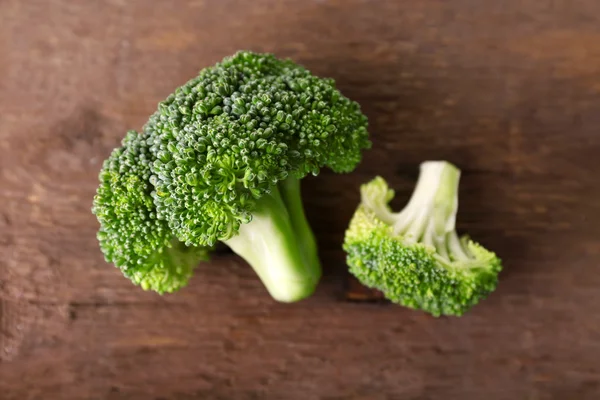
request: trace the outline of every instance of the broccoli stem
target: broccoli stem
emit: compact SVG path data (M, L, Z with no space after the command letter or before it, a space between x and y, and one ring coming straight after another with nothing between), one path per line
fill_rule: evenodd
M414 191L406 207L394 217L394 233L403 236L408 243L415 243L420 242L436 248L437 254L447 261L458 260L466 260L471 259L459 240L455 230L456 215L458 208L458 191L460 176L460 170L450 163L443 161L429 161L422 164L418 180Z
M290 177L278 183L279 189L283 201L288 211L293 229L295 233L305 262L315 276L319 279L321 275L321 268L316 240L305 214L301 194L300 180L294 177Z
M302 250L292 224L292 220L279 191L278 187L274 186L272 192L261 197L257 202L251 222L241 225L238 234L224 242L236 253L246 260L255 271L272 297L276 300L282 302L291 302L298 301L309 296L314 292L319 276L313 265L305 261Z

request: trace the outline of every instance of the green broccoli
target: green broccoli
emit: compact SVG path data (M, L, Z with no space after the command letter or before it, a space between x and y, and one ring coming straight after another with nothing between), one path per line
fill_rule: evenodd
M219 241L223 242L252 266L274 299L285 302L297 301L312 294L322 273L315 239L304 213L300 191L300 180L308 174L317 175L323 166L339 173L351 172L360 161L363 150L369 148L367 121L358 104L343 96L336 88L333 80L314 76L306 69L290 60L281 60L269 54L239 52L212 67L206 68L163 101L144 127L142 135L150 152L137 159L144 171L142 183L151 188L151 204L145 196L143 213L136 197L123 195L105 182L102 197L113 196L119 207L130 207L136 215L142 213L147 219L138 218L161 232L160 243L174 239L178 250L205 252ZM128 222L128 229L119 227L126 222L114 221L123 217L103 210L104 218L99 218L102 232L108 232L112 240L102 247L104 254L130 254L130 237L139 234L142 242L145 234L133 227L137 221ZM112 180L129 180L115 172ZM145 254L156 246L140 246ZM153 243L158 241L152 235L148 240ZM144 232L155 232L147 227Z
M153 189L149 182L151 174L150 165L153 159L144 136L130 130L122 142L122 147L115 149L104 163L100 176L100 183L94 201L92 210L102 225L97 236L106 261L113 263L133 282L147 290L153 290L159 293L172 292L185 285L199 261L208 260L209 248L186 246L174 237L166 222L156 218L156 211L151 194Z
M454 227L458 206L459 169L446 161L429 161L422 164L416 187L408 203L400 213L393 213L388 204L395 195L383 178L379 177L361 186L361 202L354 215L345 236L344 245L350 272L366 286L380 290L389 301L411 308L423 310L435 316L446 315L460 316L496 289L501 261L496 255L464 236L459 238Z

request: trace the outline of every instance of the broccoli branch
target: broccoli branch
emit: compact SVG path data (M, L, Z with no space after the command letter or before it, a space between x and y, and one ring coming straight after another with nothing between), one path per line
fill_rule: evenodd
M264 195L257 201L251 222L241 225L238 234L223 242L236 253L246 260L255 271L273 298L282 302L291 302L300 300L312 294L320 277L320 268L318 263L306 262L306 257L312 258L306 250L312 245L316 249L313 238L303 213L299 211L300 204L293 206L291 212L287 209L278 186L273 186L271 193ZM291 183L291 190L287 190L287 199L295 203L295 193L299 194L299 186L296 192ZM301 233L300 240L294 227L299 229Z
M301 195L300 180L294 177L290 177L278 183L280 194L290 216L290 220L306 264L311 270L313 275L319 278L321 274L321 269L316 240L305 214Z
M445 264L455 261L469 261L474 259L465 244L458 236L455 229L456 217L458 206L458 191L460 176L460 170L450 163L443 161L429 161L422 164L416 186L408 203L400 213L392 213L387 204L393 193L386 195L382 193L383 188L379 185L362 190L363 203L370 207L379 219L393 226L394 235L402 236L405 243L410 244L421 243L427 246L435 248L438 260Z

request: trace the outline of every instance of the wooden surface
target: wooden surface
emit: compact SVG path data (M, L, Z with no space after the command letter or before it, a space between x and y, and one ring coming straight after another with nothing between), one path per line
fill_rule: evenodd
M597 0L540 0L240 1L39 1L1 0L0 13L0 400L127 399L137 400L194 399L532 399L599 399L600 390L600 4ZM162 297L137 290L101 257L95 238L97 223L89 211L100 165L128 128L139 129L159 101L198 71L239 49L268 51L297 60L319 74L334 77L345 94L360 102L370 118L374 147L356 173L339 177L327 172L304 183L305 202L322 250L326 274L314 298L294 305L274 304L247 265L227 253L200 267L188 288L175 295ZM500 254L506 262L498 291L464 318L435 318L387 304L348 302L345 297L344 256L340 249L343 230L358 200L358 184L380 173L397 189L399 206L412 190L419 161L445 157L463 168L458 227Z

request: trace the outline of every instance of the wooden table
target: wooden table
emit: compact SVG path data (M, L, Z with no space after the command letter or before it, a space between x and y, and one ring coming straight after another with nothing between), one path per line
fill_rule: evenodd
M597 0L266 1L35 1L3 0L0 9L0 399L143 399L341 399L599 399L600 395L600 4ZM248 266L234 255L218 255L212 263L199 267L189 287L175 295L161 297L138 290L102 259L95 237L97 222L89 211L101 163L128 129L139 129L160 100L197 71L240 49L272 52L295 59L318 74L335 78L344 93L361 103L369 119L374 146L354 174L340 176L327 172L304 182L305 204L320 244L326 274L314 298L288 306L273 302ZM346 302L344 254L340 249L344 229L358 201L358 185L380 173L397 189L399 206L411 191L421 160L442 158L452 161L463 169L458 227L501 255L506 263L498 290L464 318L437 318L391 305Z

